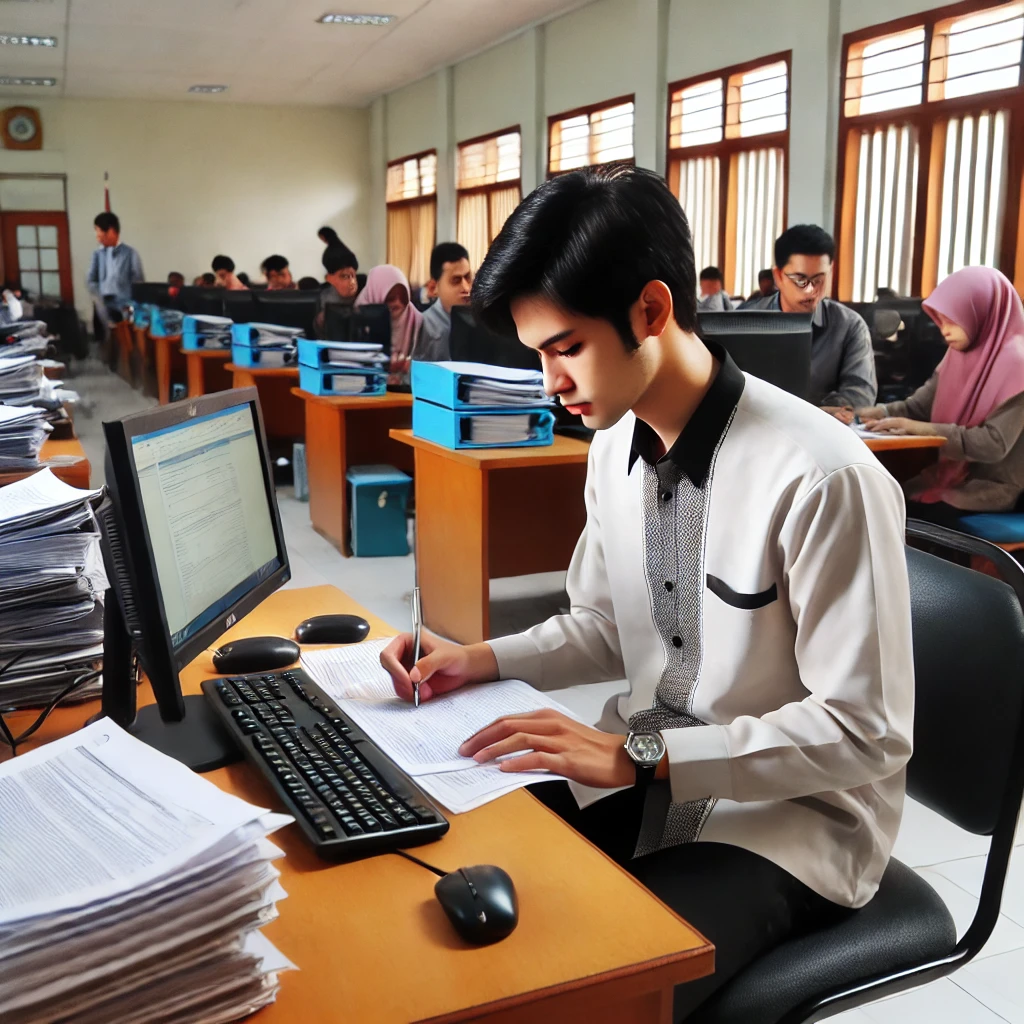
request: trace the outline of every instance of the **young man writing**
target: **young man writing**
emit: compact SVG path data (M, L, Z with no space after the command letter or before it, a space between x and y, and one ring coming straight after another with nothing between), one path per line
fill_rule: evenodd
M428 294L437 299L424 313L420 337L414 353L414 359L425 361L438 361L450 359L451 310L454 305L469 305L473 277L468 252L461 244L451 242L436 245L431 254L430 267L431 277L427 284Z
M697 338L692 238L678 202L654 172L628 168L608 174L581 170L547 181L519 206L491 247L474 287L474 307L490 327L512 332L541 355L546 390L595 429L585 494L587 522L567 575L571 610L519 635L462 647L426 635L415 667L410 636L397 637L381 655L399 696L411 700L414 679L424 700L467 684L513 676L544 689L625 677L630 689L607 706L600 730L549 711L500 719L463 743L462 754L487 762L507 753L501 771L549 770L604 793L581 810L563 782L537 785L537 794L716 944L716 973L676 991L678 1020L753 960L784 940L825 926L871 899L888 860L902 812L905 764L911 752L913 681L903 499L899 487L852 432L814 407L738 370L723 348Z
M808 400L834 414L843 410L873 405L877 394L877 380L870 334L866 323L857 313L838 302L825 298L835 254L835 243L829 234L816 225L795 225L782 234L775 242L774 280L778 290L751 307L812 315L811 390Z
M102 212L94 220L95 233L99 247L93 252L87 277L87 286L94 299L94 304L99 318L106 327L123 319L122 309L131 302L131 285L144 280L144 272L138 252L130 246L120 241L120 221L114 213Z

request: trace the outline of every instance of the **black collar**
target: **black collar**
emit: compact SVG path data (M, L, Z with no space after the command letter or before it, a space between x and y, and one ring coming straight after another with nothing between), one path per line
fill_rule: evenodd
M711 386L670 450L659 458L654 454L659 451L661 443L656 433L641 419L636 420L627 469L631 472L637 458L641 457L649 464L654 465L668 460L688 475L694 486L700 487L707 476L714 453L723 435L744 388L745 378L725 349L713 341L704 341L706 346L721 365Z

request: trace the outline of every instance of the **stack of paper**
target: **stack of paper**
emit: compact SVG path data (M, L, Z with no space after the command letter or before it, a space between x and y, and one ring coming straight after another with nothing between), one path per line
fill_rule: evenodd
M332 342L329 348L325 349L322 356L323 364L338 367L370 370L383 369L387 361L387 357L383 352L383 346L379 344Z
M249 324L249 342L252 347L278 347L290 345L295 346L295 339L304 334L302 328L297 328L272 324L254 322Z
M47 421L47 411L34 406L19 406L0 405L0 472L30 469L39 467L39 453L48 434L53 429Z
M197 314L191 316L191 320L195 321L197 326L196 335L201 341L199 347L208 348L230 348L232 337L231 333L233 321L228 317Z
M0 1012L4 1024L48 1024L70 1020L78 1024L211 1024L239 1019L275 1001L279 971L295 967L257 931L277 917L276 902L286 896L273 863L282 852L265 837L293 820L253 806L227 793L103 719L69 736L0 765L0 793L8 810L0 837Z
M0 675L0 708L18 708L45 705L77 679L98 667L102 654L102 599L107 585L99 549L99 536L92 509L101 492L70 487L46 469L0 489L0 664L6 666ZM88 699L98 694L101 684L98 678L73 692L73 699Z
M484 407L530 407L547 406L553 404L544 389L542 374L536 371L494 368L501 377L465 376L460 381L459 397L464 403Z
M30 404L39 397L44 388L45 377L41 366L33 355L9 356L0 356L0 403L9 404Z
M489 445L498 445L531 440L536 436L537 421L531 413L493 415L477 414L468 421L468 440L478 444Z
M52 340L46 322L33 320L31 321L18 321L0 330L0 355L7 357L18 355L32 355L39 356L45 353Z
M465 687L415 707L395 696L391 678L379 663L380 652L390 640L384 639L345 647L303 652L302 665L314 680L362 730L426 792L454 813L466 812L527 784L563 778L547 772L505 772L495 763L481 764L457 753L466 738L503 716L552 708L575 719L572 713L523 681L511 680Z

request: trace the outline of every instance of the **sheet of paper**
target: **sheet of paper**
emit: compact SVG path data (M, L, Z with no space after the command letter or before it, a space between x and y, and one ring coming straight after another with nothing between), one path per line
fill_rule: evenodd
M906 436L901 432L873 432L868 430L861 424L850 424L850 428L859 437L865 439L884 438L900 436Z
M504 772L496 764L487 764L461 770L419 776L416 780L418 786L452 813L465 813L518 788L540 782L562 780L564 776L541 771L519 772Z
M340 647L302 651L302 666L326 693L336 700L352 697L375 699L387 699L395 696L392 680L380 663L380 654L392 638L383 638Z

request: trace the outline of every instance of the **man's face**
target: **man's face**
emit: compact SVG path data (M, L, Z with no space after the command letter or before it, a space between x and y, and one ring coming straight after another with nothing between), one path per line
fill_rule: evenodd
M104 230L96 225L95 230L96 237L99 244L105 247L112 247L118 245L119 234L115 229L111 228Z
M344 298L350 298L355 297L358 291L358 286L356 270L350 267L345 267L334 273L327 275L327 281L331 283L340 296Z
M581 415L586 426L595 429L605 429L615 425L639 400L649 385L648 364L643 349L628 351L618 333L608 321L580 316L569 312L544 297L530 296L514 300L511 309L520 341L540 352L546 393L556 395L569 412ZM638 339L646 333L638 302L632 311L631 319Z
M832 260L826 255L817 256L798 254L793 254L784 268L774 268L773 273L775 283L780 293L780 304L783 312L813 313L828 289Z
M185 282L184 276L180 274L171 274L168 278L168 283L169 287L179 289L184 286Z
M699 283L700 287L700 292L702 297L708 297L717 294L722 290L722 283L716 279L701 279Z
M290 267L286 267L281 271L269 270L265 274L269 290L278 290L292 287L293 283Z
M232 273L224 268L214 271L218 285L225 286L229 283Z
M437 296L446 312L450 312L451 308L456 305L469 305L473 275L468 259L464 258L456 262L444 262L440 279L433 283L433 287L428 286L428 292Z

